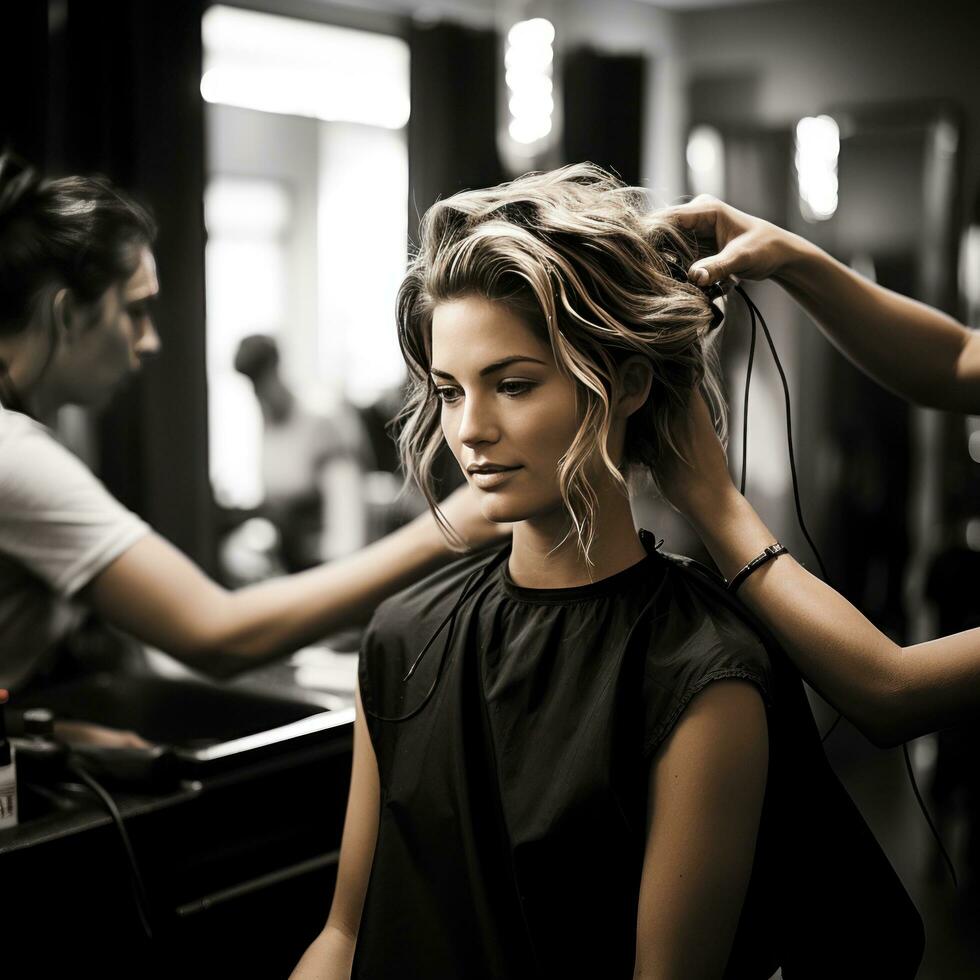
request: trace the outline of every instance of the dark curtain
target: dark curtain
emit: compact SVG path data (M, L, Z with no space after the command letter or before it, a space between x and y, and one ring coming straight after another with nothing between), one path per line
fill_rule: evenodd
M431 204L462 189L492 186L505 179L496 148L498 63L501 57L496 33L445 23L410 26L408 34L411 56L411 116L409 124L409 237L416 242L420 217Z
M46 146L46 107L49 89L48 12L46 2L22 2L7 4L3 12L2 29L0 33L0 148L14 149L22 156L32 161L45 159Z
M646 58L638 55L609 55L585 48L567 52L562 66L563 112L563 158L570 163L590 161L615 172L628 184L639 185L641 178L642 126L645 98Z
M101 477L116 496L206 568L213 568L211 497L208 478L204 314L204 230L203 226L204 152L203 106L199 91L202 58L201 21L205 0L165 4L149 0L55 0L10 5L15 31L7 36L3 91L2 140L51 174L102 172L149 204L161 227L155 250L162 291L155 316L164 348L137 383L122 394L98 422Z

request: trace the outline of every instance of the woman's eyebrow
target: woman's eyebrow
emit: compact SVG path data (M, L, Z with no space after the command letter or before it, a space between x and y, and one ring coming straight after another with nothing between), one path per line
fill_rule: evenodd
M539 359L527 356L519 355L515 355L492 363L483 368L479 373L481 377L487 376L503 369L515 363L522 362L530 362L547 366L545 362ZM449 380L456 380L451 374L444 372L432 367L429 372L434 376Z

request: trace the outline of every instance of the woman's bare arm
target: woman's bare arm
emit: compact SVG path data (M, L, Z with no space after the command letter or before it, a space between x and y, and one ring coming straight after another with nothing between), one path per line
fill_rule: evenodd
M806 679L877 745L889 746L961 721L980 710L980 628L903 648L884 635L839 593L809 573L787 553L759 568L741 586L737 596L770 628ZM691 522L724 576L729 579L745 564L778 539L731 482L724 454L701 396L692 399L687 428L680 443L688 462L675 461L660 480L668 498Z
M752 867L768 767L768 741L765 711L757 688L745 681L714 681L694 699L651 765L647 837L638 908L635 980L718 980L725 970Z
M223 589L200 571L188 558L158 535L147 534L105 569L83 590L83 597L112 624L204 671L226 677L273 657L288 653L339 629L366 622L380 601L453 556L429 513L357 553L322 566L234 591ZM464 487L447 501L443 511L470 543L479 544L502 533L482 518L474 490Z
M692 264L691 275L703 270L703 284L732 276L755 280L771 278L782 285L806 310L829 339L864 372L895 393L916 404L972 414L980 413L980 335L938 310L872 283L806 240L708 196L700 196L687 204L668 209L664 215L686 230L716 241L719 252Z
M361 917L372 865L379 821L380 791L376 758L364 718L359 688L357 696L351 785L346 813L337 879L334 895L326 925L304 954L291 975L291 980L349 980Z

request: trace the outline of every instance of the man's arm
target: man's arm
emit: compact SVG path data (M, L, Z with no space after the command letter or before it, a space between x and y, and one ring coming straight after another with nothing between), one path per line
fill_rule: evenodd
M638 908L635 980L718 980L724 972L751 872L768 767L768 741L765 711L757 688L744 681L714 681L692 701L651 765L647 837Z
M355 554L309 570L230 592L213 582L185 556L157 534L145 535L94 578L81 595L112 624L201 670L225 677L299 648L337 630L367 622L379 602L453 556L430 513L425 513L404 527ZM465 486L445 502L444 513L470 543L482 543L502 533L480 517L475 492Z
M802 238L708 196L700 196L689 203L665 210L664 217L703 239L715 239L719 253L694 262L690 273L694 281L705 284L732 276L754 280L771 278L782 285L806 310L829 339L864 372L906 400L921 405L972 414L980 413L980 335L938 310L874 284Z

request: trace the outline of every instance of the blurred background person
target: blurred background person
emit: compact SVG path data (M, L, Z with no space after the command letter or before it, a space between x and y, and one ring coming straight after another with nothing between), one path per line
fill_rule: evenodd
M261 472L264 496L261 512L271 520L280 534L282 561L287 572L297 571L355 551L367 543L367 519L364 480L365 471L376 469L366 433L357 412L342 403L331 415L317 413L301 403L282 376L278 345L273 337L259 333L242 339L235 356L234 368L251 381L262 415Z

